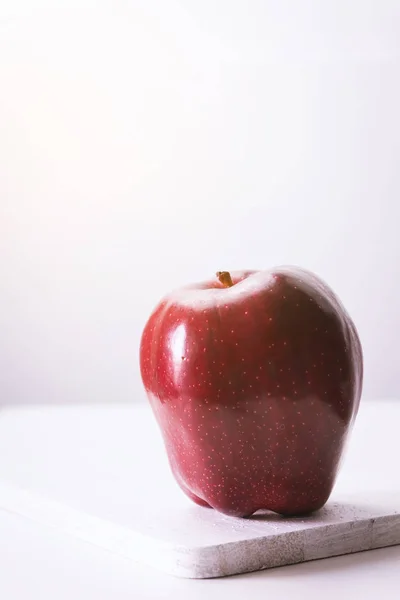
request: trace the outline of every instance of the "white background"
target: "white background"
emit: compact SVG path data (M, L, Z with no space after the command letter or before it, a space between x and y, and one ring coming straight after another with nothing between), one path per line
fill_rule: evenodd
M217 269L262 268L284 263L296 263L319 273L339 294L357 324L365 352L365 397L399 395L400 284L399 280L400 152L400 5L398 1L165 0L54 2L0 1L0 403L134 401L144 398L138 370L138 345L143 324L158 298L174 286L211 276Z

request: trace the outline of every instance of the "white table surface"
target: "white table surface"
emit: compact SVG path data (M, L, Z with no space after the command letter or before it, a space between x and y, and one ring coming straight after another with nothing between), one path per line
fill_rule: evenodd
M252 598L291 598L313 600L324 596L325 600L360 593L364 599L380 597L387 599L399 598L400 546L222 579L206 580L183 580L163 574L36 524L10 511L0 510L0 598L7 600L38 599L43 600L119 598L205 598L211 600L225 594L234 600L250 594ZM79 456L74 455L74 438L71 434L80 431L90 448L98 434L104 432L108 443L96 450L107 456L107 446L116 445L123 453L123 435L113 425L121 422L121 413L128 429L134 421L139 422L143 444L155 434L154 423L147 408L121 407L78 407L54 408L38 407L26 409L2 409L0 413L0 480L16 483L38 483L42 489L46 487L46 478L51 476L53 488L55 468L60 475L58 486L62 493L62 473L72 469ZM400 419L400 401L363 402L336 490L358 489L389 492L400 489L400 470L398 464L400 445L399 427ZM53 422L55 416L63 426L65 437L47 429L46 423ZM158 454L161 448L160 444L153 450L157 454L155 464L159 464L165 478L165 463ZM72 501L76 490L69 490ZM139 456L138 465L144 461Z

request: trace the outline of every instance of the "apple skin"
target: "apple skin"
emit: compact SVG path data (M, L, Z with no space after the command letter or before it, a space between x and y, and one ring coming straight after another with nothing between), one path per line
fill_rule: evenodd
M267 509L283 515L302 515L320 509L330 496L342 457L345 444L357 414L362 390L363 368L362 349L355 326L336 295L320 278L308 271L291 266L264 271L231 272L233 286L225 287L217 278L173 292L162 300L151 315L143 331L140 350L141 376L151 405L161 430L172 471L180 487L195 502L233 516L249 516L259 509Z

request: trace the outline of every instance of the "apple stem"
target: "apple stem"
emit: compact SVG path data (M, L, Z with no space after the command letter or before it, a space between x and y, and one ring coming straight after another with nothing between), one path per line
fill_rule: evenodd
M224 287L231 287L234 285L231 276L229 272L225 271L217 271L216 275L221 283L222 283Z

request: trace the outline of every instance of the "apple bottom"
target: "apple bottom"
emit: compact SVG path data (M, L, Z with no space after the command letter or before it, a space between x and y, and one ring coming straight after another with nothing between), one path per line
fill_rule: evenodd
M315 512L323 507L329 498L334 484L334 480L328 480L322 490L320 488L317 494L312 495L312 490L308 489L304 490L304 483L299 485L300 481L291 485L292 491L288 490L282 489L281 493L275 491L274 494L267 494L263 500L255 505L254 501L248 500L246 490L235 506L225 500L218 502L218 498L214 498L213 501L208 502L189 489L176 469L171 465L174 476L179 486L188 498L198 505L204 507L214 509L223 514L233 517L247 518L250 517L259 510L265 510L276 513L285 517L298 517L307 515ZM303 488L303 493L298 490Z
M248 399L245 410L237 411L228 406L210 406L198 403L194 407L188 403L184 404L184 410L177 411L172 404L152 402L157 420L160 426L172 473L185 494L195 503L204 507L208 506L226 515L236 517L248 517L259 510L271 511L284 516L299 516L309 514L323 507L330 495L336 478L349 425L331 406L323 401L316 402L315 394L308 398L282 405L275 400L265 401L261 412L259 400Z
M165 436L167 450L170 466L175 479L182 490L192 501L203 507L210 507L228 516L237 517L249 517L259 510L270 511L286 517L304 516L320 509L325 505L332 491L339 465L345 435L337 433L328 435L324 443L316 441L314 445L310 443L312 439L306 433L308 452L305 451L305 444L297 443L297 451L285 456L263 452L255 442L253 462L246 456L249 467L240 466L237 460L229 462L224 459L217 461L206 456L203 447L196 444L178 443L176 437ZM264 467L260 464L263 453L269 456L270 465ZM303 457L302 462L298 463L297 456ZM175 434L180 430L177 426L173 430Z
M216 510L221 513L233 517L248 518L250 517L259 510L267 510L278 514L285 517L298 517L307 515L315 512L323 507L326 503L329 497L330 493L326 494L326 497L312 504L306 503L302 505L295 506L289 510L286 506L280 506L279 504L269 503L260 507L237 510L233 508L221 506L212 506L202 498L200 498L186 488L180 486L186 495L195 503L200 506Z

